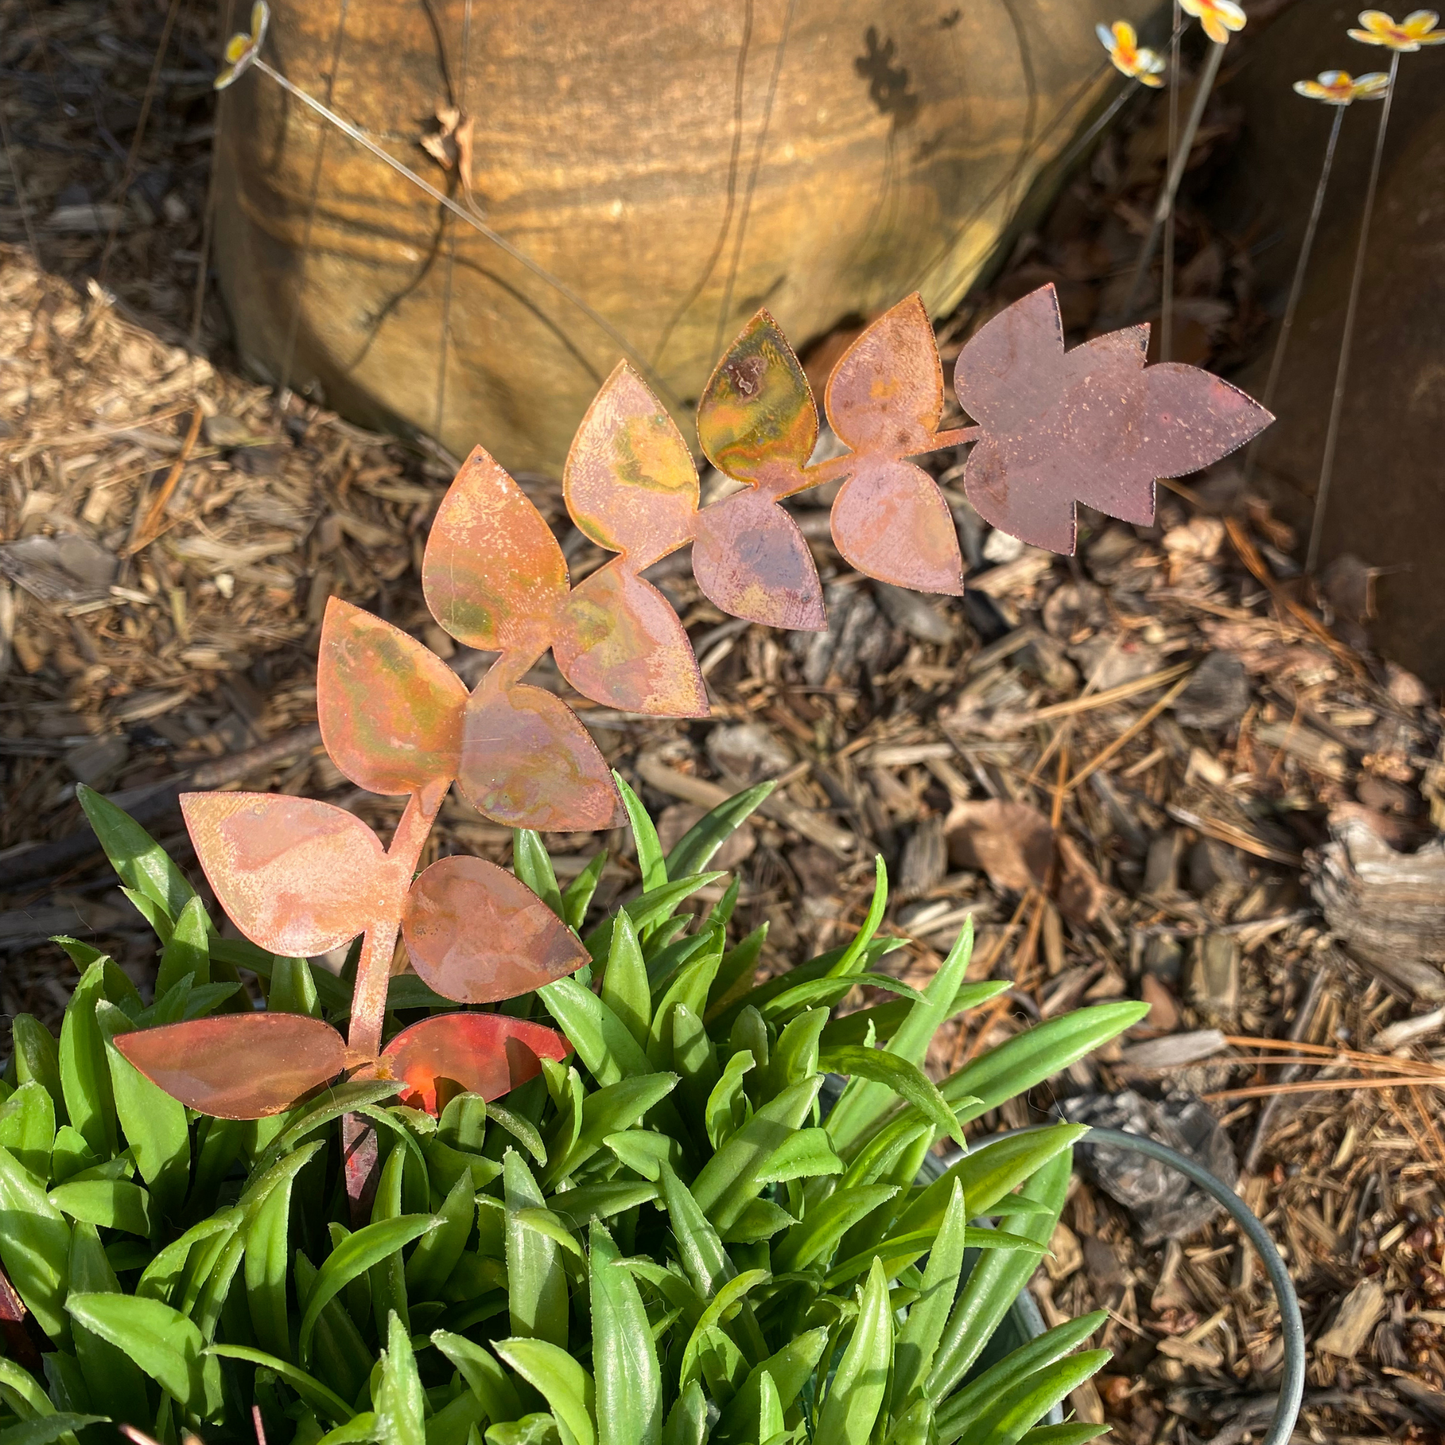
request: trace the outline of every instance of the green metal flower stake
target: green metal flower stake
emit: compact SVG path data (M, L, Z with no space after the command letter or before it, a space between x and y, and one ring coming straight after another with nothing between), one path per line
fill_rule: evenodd
M1321 72L1317 79L1296 81L1292 88L1300 95L1332 107L1333 115L1326 145L1323 163L1292 279L1262 398L1263 406L1272 406L1281 374L1320 218L1345 110L1356 100L1383 100L1389 79L1382 71L1354 77L1341 69ZM1244 475L1246 483L1252 478L1261 441L1256 437L1246 452Z
M1317 565L1338 439L1339 427L1369 235L1389 119L1401 55L1445 43L1445 30L1439 29L1439 13L1426 10L1413 11L1398 23L1382 11L1368 10L1359 14L1360 28L1347 31L1351 38L1362 43L1387 48L1392 52L1390 67L1385 83L1382 108L1364 202L1335 381L1306 557L1306 571L1312 573Z

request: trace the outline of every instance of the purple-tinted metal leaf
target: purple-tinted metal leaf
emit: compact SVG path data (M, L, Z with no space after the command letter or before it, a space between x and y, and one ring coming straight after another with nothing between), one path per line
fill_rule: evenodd
M836 435L855 451L905 457L929 450L941 419L944 399L943 376L933 332L920 297L915 293L877 319L857 338L835 365L825 392L825 410Z
M410 1086L404 1101L437 1113L437 1081L450 1080L488 1100L499 1098L541 1072L540 1058L566 1059L572 1048L561 1035L541 1025L499 1014L459 1013L432 1016L399 1033L382 1051L382 1069Z
M1077 500L1138 524L1153 521L1155 478L1183 475L1210 464L1251 439L1273 418L1243 392L1196 368L1175 364L1146 367L1147 327L1109 333L1065 353L1054 291L1048 286L1020 300L985 325L960 353L955 377L960 401L987 430L970 455L965 475L965 491L985 520L1035 546L1070 554L1075 546Z
M510 873L491 863L475 857L451 856L432 864L416 879L408 895L403 916L403 930L413 967L427 984L445 997L471 1004L494 1002L529 992L579 969L590 957L577 938L542 900Z
M467 702L458 788L470 803L487 816L505 825L547 831L594 831L611 826L618 802L607 764L590 735L570 709L552 694L527 684L505 688L488 674Z
M832 535L841 555L857 570L887 583L916 590L955 595L962 594L962 562L956 530L947 502L933 479L911 462L865 453L835 499L831 520Z
M707 716L708 697L687 634L670 603L654 586L634 574L621 559L591 574L572 591L559 613L553 650L559 669L577 691L596 702L626 711L681 717Z
M344 944L393 907L397 898L396 880L376 834L355 816L330 804L290 796L234 792L182 794L181 806L198 858L223 908L245 936L263 948L285 956L314 956Z
M439 624L462 643L481 650L519 650L538 656L550 640L551 620L567 589L567 571L562 552L541 514L501 466L478 446L458 473L438 509L423 558L422 579L425 601Z
M826 625L821 587L808 545L793 519L762 492L751 489L735 494L701 511L697 518L692 560L695 579L703 592L722 612L774 627L798 630L820 630Z
M812 393L801 364L772 317L761 309L734 341L708 381L698 405L698 435L705 455L725 474L752 482L771 495L782 496L803 484L801 474L817 443L818 421Z
M600 546L625 555L632 571L639 571L690 540L698 498L698 478L692 456L674 422L640 377L625 363L620 363L591 404L574 438L564 469L564 491L569 512L581 531Z
M335 1079L347 1064L347 1048L339 1032L324 1022L297 1014L255 1012L215 1016L117 1035L114 1043L125 1058L163 1091L202 1114L229 1119L256 1119L281 1112L310 1090Z
M467 688L445 663L421 643L385 621L334 596L328 602L322 631L317 670L317 709L323 742L336 767L356 785L381 794L403 794L447 786L458 770Z

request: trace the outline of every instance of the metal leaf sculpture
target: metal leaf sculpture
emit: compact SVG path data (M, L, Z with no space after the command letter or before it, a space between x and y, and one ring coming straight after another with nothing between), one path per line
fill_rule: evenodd
M1147 327L1114 332L1066 351L1053 287L1041 288L995 316L961 350L954 379L959 400L978 425L942 430L945 382L930 322L916 294L875 320L839 360L826 386L825 412L844 453L815 463L819 418L803 368L773 319L761 310L727 350L699 401L698 436L703 454L742 489L702 509L694 458L666 410L630 366L618 365L583 418L564 468L564 501L579 530L615 557L574 586L553 531L516 481L479 446L462 467L439 507L422 562L423 597L440 626L463 644L498 656L470 693L445 662L406 632L336 597L328 604L319 648L317 705L323 744L339 770L362 789L408 798L389 847L362 820L335 806L288 796L237 793L187 794L182 808L199 860L222 906L248 939L279 955L317 955L362 937L348 1039L322 1021L283 1013L231 1014L119 1035L115 1045L156 1084L199 1112L244 1119L273 1114L342 1074L401 1079L411 1102L436 1110L440 1079L495 1099L570 1052L566 1039L543 1026L489 1011L432 1015L383 1043L388 985L399 934L419 975L438 995L474 1006L516 997L578 970L589 957L574 932L515 877L479 858L445 857L416 876L422 848L451 783L488 818L519 828L574 831L610 827L621 809L607 764L584 726L558 696L523 680L549 648L563 676L584 697L622 711L680 717L706 716L707 692L680 618L643 571L690 542L697 585L716 606L741 618L797 630L825 626L822 590L807 542L781 502L810 487L841 481L830 521L838 553L860 573L894 585L958 595L964 569L946 496L913 458L972 442L964 483L969 498L989 522L1034 545L1072 552L1079 501L1135 523L1153 521L1155 479L1194 471L1247 441L1272 419L1244 393L1188 365L1145 366Z

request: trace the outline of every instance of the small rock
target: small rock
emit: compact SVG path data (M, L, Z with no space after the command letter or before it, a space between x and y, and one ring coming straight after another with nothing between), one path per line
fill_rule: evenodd
M982 552L985 559L998 564L1014 561L1023 554L1025 543L1009 534L996 529L989 533L983 544Z
M1205 658L1173 705L1176 717L1182 725L1207 729L1222 729L1237 723L1249 707L1250 691L1246 671L1239 659L1230 653L1213 651Z

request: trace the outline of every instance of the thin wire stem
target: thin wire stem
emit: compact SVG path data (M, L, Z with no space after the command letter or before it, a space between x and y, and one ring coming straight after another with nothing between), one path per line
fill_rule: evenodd
M296 85L258 56L253 67L270 77L288 93L330 122L379 160L472 228L554 290L606 335L647 379L652 388L678 408L682 405L676 395L614 326L565 283L462 206L391 155L363 132Z
M1068 149L1056 164L1058 172L1066 172L1073 162L1108 125L1120 111L1126 102L1142 88L1137 79L1130 79L1106 109Z
M1145 243L1141 249L1123 311L1125 318L1132 315L1150 267L1163 224L1172 211L1175 197L1210 93L1217 75L1225 48L1223 44L1211 43L1211 49L1198 85L1198 89L1177 150L1172 158Z
M1313 573L1317 563L1333 470L1343 399L1348 377L1349 362L1373 209L1380 175L1385 138L1394 94L1401 52L1393 51L1367 187L1347 306L1336 378L1332 397L1323 456L1305 565L1306 573Z
M1346 106L1336 106L1325 152L1323 164L1303 238L1261 402L1266 410L1272 409L1285 358L1322 209ZM1244 480L1247 485L1254 474L1261 434L1252 440L1246 453L1244 467Z
M1164 226L1161 290L1161 307L1159 353L1161 361L1169 361L1172 349L1176 214L1171 200ZM1171 37L1171 67L1167 151L1172 160L1178 146L1181 31L1182 10L1179 0L1173 0L1173 29Z

